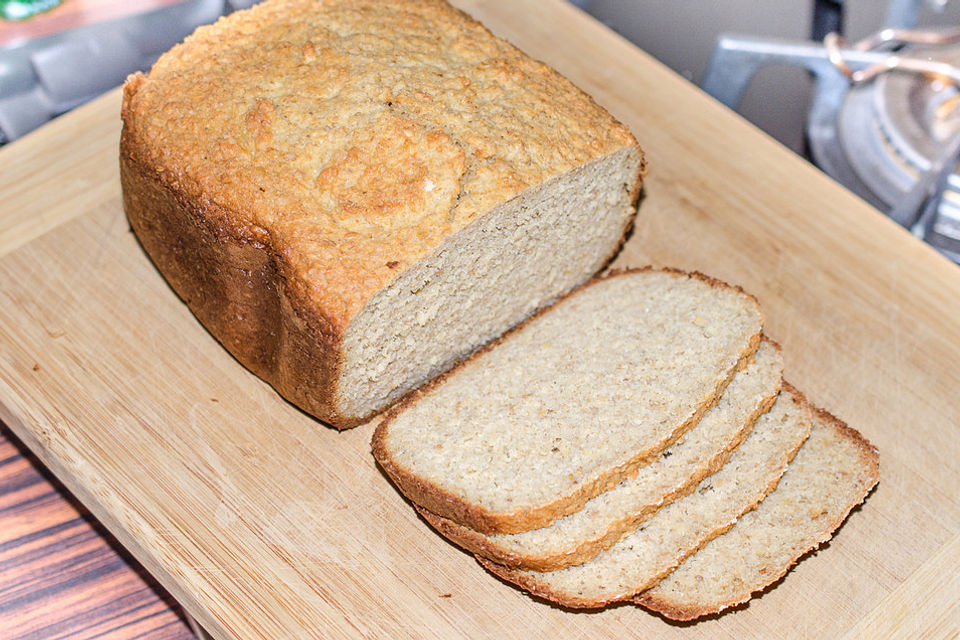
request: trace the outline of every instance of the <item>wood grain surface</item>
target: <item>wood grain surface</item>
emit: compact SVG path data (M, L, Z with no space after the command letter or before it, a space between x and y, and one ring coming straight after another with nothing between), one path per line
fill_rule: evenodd
M133 638L148 640L191 640L193 636L172 598L121 548L112 542L112 537L35 459L6 427L0 423L0 636L5 640L127 640Z
M655 264L700 270L743 287L760 298L770 335L784 346L788 377L817 402L862 431L881 451L881 484L824 550L805 559L780 583L742 609L695 625L674 625L630 605L574 613L534 600L485 573L471 558L431 532L377 469L369 452L370 424L339 434L297 411L237 364L197 323L145 258L122 215L116 174L119 96L116 91L0 151L0 416L161 584L217 638L682 637L686 638L949 637L960 629L957 569L960 565L960 430L956 412L960 373L960 270L828 178L620 38L560 0L457 0L495 31L562 71L632 128L648 154L650 169L638 224L616 266Z

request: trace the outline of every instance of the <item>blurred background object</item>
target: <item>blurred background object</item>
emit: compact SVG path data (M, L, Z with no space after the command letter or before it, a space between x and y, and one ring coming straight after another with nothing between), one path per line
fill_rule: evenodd
M15 140L53 118L119 85L130 72L148 68L159 55L181 40L199 25L212 22L222 15L253 4L252 0L64 0L58 7L25 20L10 22L0 21L0 144Z
M60 4L61 0L0 0L0 19L8 20L12 21L17 20L23 20L50 9Z
M782 39L820 41L827 34L823 27L834 25L850 41L858 40L887 26L892 17L901 22L905 16L914 16L914 25L921 28L935 28L945 25L960 25L960 2L943 2L939 0L768 0L682 0L678 2L659 2L655 0L577 0L577 5L694 83L700 84L719 38L726 34ZM805 69L785 65L761 69L749 87L737 111L798 153L804 153L804 124L813 89L813 80Z
M949 25L960 25L960 3L938 0L826 0L753 2L749 0L691 0L663 4L646 0L582 0L578 5L738 112L951 259L960 263L960 176L955 172L960 151L960 30Z

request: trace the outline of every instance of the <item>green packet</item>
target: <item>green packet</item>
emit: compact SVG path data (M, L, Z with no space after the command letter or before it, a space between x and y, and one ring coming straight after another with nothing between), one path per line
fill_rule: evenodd
M10 21L14 21L23 20L61 4L62 0L0 0L0 18Z

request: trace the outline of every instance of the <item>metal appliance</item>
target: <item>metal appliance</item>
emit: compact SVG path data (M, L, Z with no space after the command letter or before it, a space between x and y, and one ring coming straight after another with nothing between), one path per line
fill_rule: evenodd
M888 27L856 43L848 44L836 32L828 33L823 41L720 36L700 86L733 109L737 107L753 75L767 65L800 65L815 77L815 89L808 113L805 133L810 157L820 168L953 260L960 263L960 176L956 172L960 149L960 29L911 30L922 0L893 0L888 11Z

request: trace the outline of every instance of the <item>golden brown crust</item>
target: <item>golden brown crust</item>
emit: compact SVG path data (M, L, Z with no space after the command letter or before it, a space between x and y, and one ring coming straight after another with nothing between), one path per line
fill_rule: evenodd
M633 598L635 603L673 620L688 621L720 613L745 602L754 594L774 584L786 575L793 566L809 553L831 538L834 533L857 505L861 504L879 480L879 451L861 433L844 422L825 409L810 405L815 420L828 425L857 448L863 465L862 483L859 491L851 494L851 500L830 519L820 538L791 558L781 571L765 575L763 584L757 584L747 596L723 603L718 606L676 606L669 601L648 592L641 593Z
M294 269L303 274L317 273L318 282L307 278L310 293L332 317L351 318L373 294L395 278L399 268L406 268L439 246L442 240L500 202L590 160L636 143L627 130L563 77L494 36L471 19L438 0L327 1L272 0L203 28L163 56L137 88L125 110L131 140L147 166L164 168L166 180L185 196L210 199L237 219L281 236ZM196 116L198 103L217 105ZM384 64L394 58L408 64Z
M688 419L676 427L667 438L648 450L638 452L627 462L579 486L574 492L557 497L551 502L534 509L523 509L507 513L493 512L468 502L397 464L388 451L385 440L390 423L397 414L422 397L456 371L455 367L396 404L386 413L373 434L371 445L375 458L400 491L416 504L437 515L484 534L515 533L543 527L563 516L578 510L591 498L612 488L643 464L656 456L698 422L704 413L714 405L735 374L756 352L762 336L762 326L751 338L739 357L737 364L706 398L696 407ZM700 280L711 286L735 290L748 298L760 311L756 299L739 288L696 272L686 272L676 269L657 269L648 266L642 268L618 270L596 277L565 295L561 300L574 296L597 281L649 271L658 271ZM549 312L549 308L541 310L499 338L491 342L458 365L461 366L492 349L544 313Z
M586 162L637 144L628 131L567 80L517 50L441 0L325 1L271 0L202 28L159 59L148 76L134 74L124 86L121 167L125 210L146 252L203 324L243 363L301 408L341 429L361 423L367 416L341 416L335 404L343 335L351 320L375 294L451 236L502 202ZM633 189L635 199L642 181L642 161ZM405 65L384 64L389 59L407 60Z
M121 176L124 204L130 224L144 249L170 285L201 322L228 351L254 373L272 384L282 396L324 421L343 429L357 425L363 420L336 415L332 396L339 358L339 329L321 314L302 313L307 304L297 298L297 291L286 285L291 280L282 270L283 263L268 242L261 242L241 228L232 228L211 202L199 203L178 195L130 157L121 152Z

